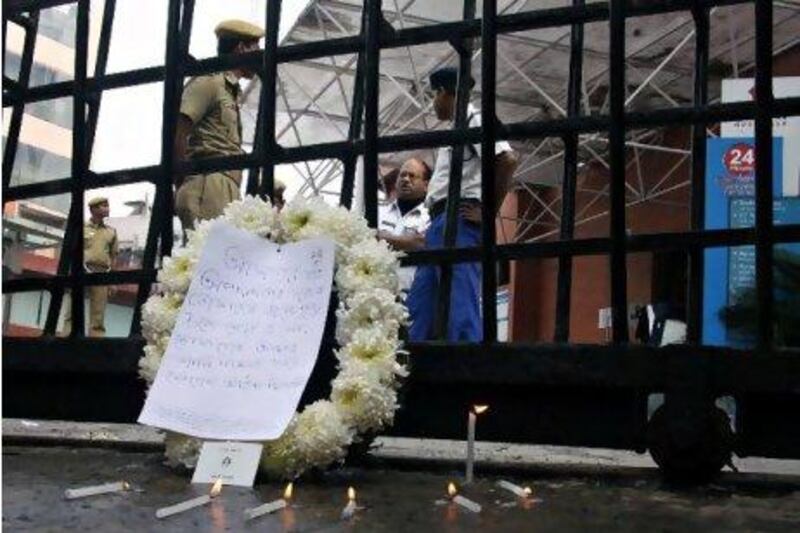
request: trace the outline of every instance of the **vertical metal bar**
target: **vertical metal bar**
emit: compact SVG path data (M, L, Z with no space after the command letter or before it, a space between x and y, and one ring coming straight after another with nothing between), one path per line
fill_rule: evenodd
M73 183L72 190L72 202L70 215L73 228L77 229L74 238L75 245L72 251L72 259L71 268L73 281L71 305L72 323L71 338L84 336L84 255L83 232L84 179L87 168L88 155L86 151L86 118L87 72L90 0L79 0L77 6L75 60L74 65L72 155L71 169Z
M174 236L173 224L174 210L172 167L174 163L174 143L183 85L184 69L189 47L193 18L195 0L183 0L183 8L180 17L180 28L178 34L177 50L173 50L174 58L174 71L171 83L173 87L172 97L173 101L170 115L164 114L164 120L169 119L168 139L162 138L167 149L168 161L163 161L165 170L162 180L164 209L160 212L161 218L161 237L160 252L161 256L171 254ZM165 87L168 80L165 75Z
M774 335L773 314L774 301L773 286L773 171L772 119L771 115L773 104L772 50L773 46L773 0L757 0L755 12L756 18L756 55L755 94L756 110L755 126L756 172L756 287L758 306L758 349L766 350L772 348Z
M18 90L14 92L16 100L13 107L9 124L3 158L2 170L3 174L3 191L7 190L10 185L24 112L24 97L27 92L32 68L36 38L38 30L39 10L29 14L30 25L25 26L25 36L24 40L17 86Z
M360 137L362 129L364 105L365 52L363 48L358 55L354 80L353 97L351 108L351 116L348 134L348 140L352 143ZM351 209L354 191L355 173L357 161L357 156L351 152L343 161L344 168L340 201L340 205ZM366 6L362 9L361 26L361 39L365 41L365 34L367 11Z
M482 9L481 58L481 105L482 127L481 154L482 234L483 251L482 258L482 283L483 343L490 344L497 341L497 294L495 206L496 202L495 185L496 180L495 165L496 114L496 70L497 42L496 19L496 0L484 0Z
M444 248L454 248L457 241L457 232L458 212L460 201L464 151L464 141L451 145L450 177L449 177L444 238ZM470 89L468 81L471 73L471 47L468 41L453 43L458 52L459 58L459 68L457 94L454 129L462 133L468 126L467 119L467 108L469 103ZM437 300L437 306L434 323L434 334L436 339L442 339L446 337L449 321L452 284L452 265L447 264L440 267L441 272ZM475 0L464 0L463 15L463 20L472 20L475 16Z
M578 145L579 137L575 132L563 136L564 148L564 171L562 183L562 205L560 237L565 242L574 238ZM583 24L573 24L571 30L567 114L568 118L574 118L580 115L583 61L584 29ZM556 310L556 323L554 337L555 342L567 342L569 338L571 305L572 267L572 256L559 256ZM578 9L584 6L584 0L573 0L572 7Z
M116 0L106 0L103 15L95 65L95 78L100 79L105 75L115 12ZM81 230L82 216L73 217L71 208L64 234L64 239L62 245L64 252L60 254L56 275L63 276L68 275L71 255L68 251L73 249L75 236ZM86 141L87 167L89 167L98 123L102 92L98 92L90 95L86 129ZM63 301L64 287L56 287L51 293L51 299L50 304L45 322L44 335L51 335L55 333ZM82 211L82 205L79 210Z
M261 182L259 186L259 195L263 198L269 197L271 201L274 200L274 159L278 149L275 137L276 109L277 61L277 55L281 6L281 0L270 0L267 4L267 8L265 24L266 34L264 52L262 58L261 85L261 93L259 111L259 122L261 126L261 142L256 147L262 159L262 165ZM251 173L252 179L255 180L256 176Z
M264 103L261 99L261 95L263 95L263 88L264 80L261 79L262 88L259 98L259 105L256 120L252 145L255 152L261 150L264 144L263 137L264 134L263 113L261 109ZM245 191L246 195L253 196L258 195L261 187L260 174L261 176L260 167L256 165L248 169L246 187ZM264 152L262 151L260 156L265 158Z
M105 75L108 59L113 26L114 15L116 8L116 0L106 0L104 5L103 18L101 25L101 31L98 43L97 54L94 73L95 79L100 79ZM87 153L89 158L91 158L96 132L96 127L98 122L102 95L102 91L90 95L89 108L87 122Z
M146 243L142 261L142 270L154 271L155 267L159 235L162 241L162 254L167 255L171 253L173 205L172 195L173 189L174 145L179 103L182 87L182 75L180 66L182 53L188 49L188 38L191 28L194 0L184 0L184 15L181 21L181 0L170 0L168 6L164 93L162 105L161 168L160 180L156 184L156 194ZM148 281L139 285L131 328L131 335L140 333L141 307L149 296L151 285ZM167 232L169 237L165 238Z
M705 123L699 124L695 123L692 128L691 221L691 229L697 231L704 229L705 217L705 186L706 146L707 140ZM704 259L705 249L695 248L689 251L689 277L687 319L687 342L699 345L702 341L703 319L703 291ZM708 102L709 22L709 9L704 7L696 7L693 11L695 23L694 107L704 107Z
M351 116L348 135L348 139L351 143L360 137L362 127L364 104L364 74L365 70L364 59L364 53L360 52L356 67L354 82L353 97L351 109ZM345 158L344 163L343 177L340 201L340 205L349 209L352 205L354 191L355 173L357 161L357 156L352 153Z
M610 0L610 116L611 124L609 133L610 143L609 147L611 172L610 195L610 229L611 243L610 264L612 317L613 332L612 339L614 343L626 343L629 335L627 313L626 215L625 188L626 173L625 156L625 91L626 87L625 58L625 21L627 0Z
M367 10L366 26L364 31L365 61L365 108L364 131L364 196L365 216L370 227L377 228L377 188L378 162L377 141L378 131L379 89L380 44L380 32L382 16L381 11L381 0L367 0L364 5Z
M7 40L8 18L5 16L3 16L2 21L2 70L4 74L7 70L6 65L6 48Z

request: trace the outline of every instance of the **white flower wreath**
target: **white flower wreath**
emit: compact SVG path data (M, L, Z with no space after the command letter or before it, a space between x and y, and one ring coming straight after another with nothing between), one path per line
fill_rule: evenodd
M392 422L396 410L399 378L406 375L406 369L396 360L401 348L398 328L407 321L407 311L401 302L397 271L399 254L377 239L374 230L369 228L363 218L341 207L333 207L318 199L296 199L279 212L266 201L253 197L247 197L228 205L221 218L237 227L278 243L294 242L317 237L328 237L336 243L335 287L338 293L336 339L340 347L335 353L339 363L338 374L333 381L331 399L317 401L296 414L281 437L265 443L261 464L262 471L274 477L295 478L311 467L325 467L344 458L350 444L358 439L361 433L379 430ZM166 257L158 276L162 291L148 299L142 310L143 333L147 342L139 366L141 376L151 385L161 362L212 222L204 221L190 234L187 246ZM166 438L166 455L169 463L194 468L202 441L185 435L168 432Z

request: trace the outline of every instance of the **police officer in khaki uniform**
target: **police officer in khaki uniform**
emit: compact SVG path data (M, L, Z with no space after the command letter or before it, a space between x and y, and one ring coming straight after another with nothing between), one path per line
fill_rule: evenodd
M84 226L84 268L88 273L106 272L110 271L118 254L118 241L116 229L106 225L104 221L109 215L109 204L106 197L94 197L89 202L91 218ZM86 286L86 292L89 298L89 337L103 337L105 333L105 312L110 288L106 286ZM69 299L65 299L66 309L65 328L67 332L71 330L71 307L69 303Z
M175 146L175 161L235 155L242 153L241 144L242 129L239 108L240 87L239 82L240 78L252 79L256 73L250 69L235 69L227 72L195 77L184 87L177 126ZM222 214L225 207L240 196L241 171L237 170L176 178L177 190L175 200L175 210L185 230L192 229L197 221L214 218ZM243 53L259 50L259 41L265 34L263 29L247 22L238 20L228 20L219 24L215 30L218 40L218 55Z

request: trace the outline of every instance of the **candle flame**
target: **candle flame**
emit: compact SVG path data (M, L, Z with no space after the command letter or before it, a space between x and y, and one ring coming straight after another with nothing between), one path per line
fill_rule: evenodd
M285 489L283 497L286 501L292 498L293 490L293 483L289 482L291 483L288 483Z
M456 495L457 491L456 487L454 483L450 482L448 485L447 492L448 492L448 496L452 497Z
M531 488L526 486L523 490L527 498L528 497L532 495L532 490Z
M351 501L355 501L356 497L356 492L355 490L352 486L348 488L347 495L349 500Z
M210 491L210 497L214 497L218 496L221 492L223 483L221 478L218 478L214 484L213 485Z
M489 405L474 405L473 407L473 411L477 414L481 414L488 410L489 409Z

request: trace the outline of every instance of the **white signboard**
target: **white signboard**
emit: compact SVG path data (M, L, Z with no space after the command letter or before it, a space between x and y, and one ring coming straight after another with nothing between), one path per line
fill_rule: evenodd
M260 461L263 445L259 443L227 442L204 442L201 451L192 479L192 483L203 484L214 483L219 479L226 485L252 487Z
M793 117L781 117L773 119L773 137L783 137L783 196L800 196L800 116ZM755 100L754 79L727 79L722 81L722 90L721 99L723 103L728 103ZM773 93L775 98L800 97L800 77L779 77L773 79ZM754 121L750 120L723 123L721 127L721 137L754 137Z
M321 239L279 246L223 222L217 222L211 230L166 352L139 419L142 423L202 438L226 440L268 440L277 438L284 432L295 410L315 364L327 315L334 267L334 242Z

